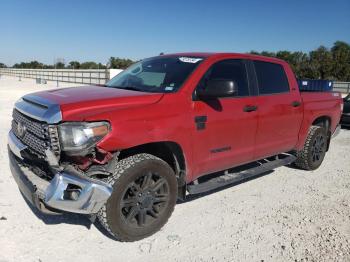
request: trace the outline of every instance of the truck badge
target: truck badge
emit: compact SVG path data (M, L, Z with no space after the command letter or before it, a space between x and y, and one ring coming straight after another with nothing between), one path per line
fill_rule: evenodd
M26 127L23 123L19 122L17 126L17 130L18 134L21 138L23 138L26 132Z

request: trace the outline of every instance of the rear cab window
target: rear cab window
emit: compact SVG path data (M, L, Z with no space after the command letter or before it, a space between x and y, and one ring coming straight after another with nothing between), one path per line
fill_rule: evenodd
M260 61L255 60L253 62L257 79L259 91L259 95L266 95L273 94L286 93L290 91L288 80L284 69L282 65L275 63Z

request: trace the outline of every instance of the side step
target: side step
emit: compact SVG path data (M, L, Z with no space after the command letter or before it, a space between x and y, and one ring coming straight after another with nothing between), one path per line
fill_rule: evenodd
M232 184L233 183L253 177L274 169L278 167L287 165L293 163L296 159L295 155L285 154L281 154L274 157L274 160L265 159L256 161L259 165L259 166L251 168L238 172L229 173L226 171L224 175L213 178L205 182L197 184L189 185L187 187L189 194L197 194L209 191Z

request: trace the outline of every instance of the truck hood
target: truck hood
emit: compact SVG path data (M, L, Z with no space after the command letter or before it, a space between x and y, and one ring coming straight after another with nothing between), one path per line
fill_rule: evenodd
M163 93L154 93L134 91L100 86L80 86L82 87L77 87L58 89L47 91L37 92L23 97L24 99L28 98L30 100L37 100L36 97L40 100L47 101L60 107L63 121L82 121L94 115L115 110L148 105L156 103L163 97Z

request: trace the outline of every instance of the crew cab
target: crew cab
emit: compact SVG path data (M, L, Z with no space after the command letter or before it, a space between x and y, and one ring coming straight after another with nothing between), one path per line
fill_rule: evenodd
M159 56L141 60L116 76L103 86L86 86L37 92L23 96L15 105L8 143L11 170L22 194L35 206L45 213L71 212L91 215L97 218L113 237L121 241L136 241L157 232L168 220L178 199L184 200L188 194L198 194L229 185L239 180L251 178L277 167L291 164L304 170L314 170L320 166L329 147L332 136L337 133L343 104L340 94L335 92L300 92L296 79L289 65L281 60L254 55L230 53L179 53Z

